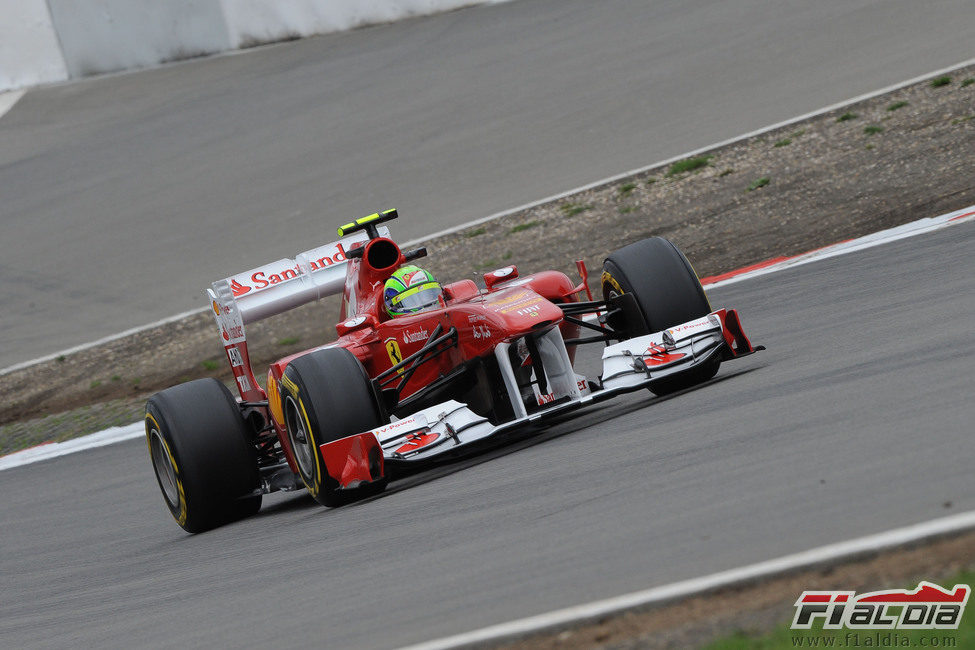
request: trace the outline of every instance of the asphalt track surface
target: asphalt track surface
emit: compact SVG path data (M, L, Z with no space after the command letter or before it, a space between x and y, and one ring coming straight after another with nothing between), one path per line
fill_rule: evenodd
M201 288L216 279L328 242L338 224L381 208L398 207L405 218L394 229L400 239L418 237L680 154L968 59L975 30L970 0L837 0L769 2L765 0L518 0L125 75L32 90L0 122L0 332L0 369L204 305Z
M7 647L269 647L387 648L427 640L735 567L975 508L971 469L975 448L970 380L975 354L970 323L975 309L975 223L967 224L718 288L711 292L712 305L737 306L753 341L769 346L766 352L724 366L711 384L663 400L642 393L614 401L475 459L409 479L376 499L336 510L323 509L302 493L272 495L256 517L197 536L184 535L165 510L141 439L1 472L0 645Z

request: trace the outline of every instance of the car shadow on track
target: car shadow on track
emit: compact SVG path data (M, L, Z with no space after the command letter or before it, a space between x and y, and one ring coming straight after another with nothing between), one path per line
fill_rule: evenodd
M763 368L765 364L723 373L704 383L664 396L656 396L648 393L642 398L635 392L628 403L606 402L554 418L543 426L530 427L503 435L495 444L472 455L429 468L396 480L382 493L339 507L343 511L362 507L372 502L434 481L528 448L550 442L579 431L608 423L615 419L661 403L676 399L690 393L695 393ZM310 516L317 516L317 511L329 512L337 509L321 507L307 492L294 492L293 496L263 507L257 517L307 510Z
M533 427L509 434L492 447L474 457L465 458L432 468L396 481L382 493L343 507L348 508L360 507L373 501L424 484L537 445L543 444L585 429L607 423L622 416L719 384L727 380L745 375L763 367L755 366L720 375L704 383L662 397L650 394L625 404L607 402L554 418L544 426Z

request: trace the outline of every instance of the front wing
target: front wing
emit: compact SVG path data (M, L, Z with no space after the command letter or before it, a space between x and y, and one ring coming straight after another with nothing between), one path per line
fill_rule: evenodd
M556 327L542 350L555 362L545 364L548 385L553 386L553 394L535 395L541 410L529 414L512 386L507 386L518 407L515 420L497 425L471 411L465 404L452 400L422 410L384 426L321 445L321 452L329 473L343 488L350 489L438 461L449 460L474 451L489 439L495 440L504 433L542 422L561 414L629 392L647 388L655 381L689 371L718 359L725 360L741 357L765 348L752 346L742 329L736 311L721 309L701 318L658 332L626 340L606 347L602 355L603 372L595 386L571 372L571 366L550 371L560 359L569 362ZM510 374L501 370L508 384ZM499 360L508 356L498 353Z

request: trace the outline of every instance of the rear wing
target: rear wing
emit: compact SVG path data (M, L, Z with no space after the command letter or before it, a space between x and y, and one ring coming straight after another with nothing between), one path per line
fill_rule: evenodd
M247 351L245 325L282 313L327 296L339 294L344 291L348 261L347 252L354 244L369 241L369 233L360 231L328 244L300 253L293 259L286 258L216 281L206 290L231 367L244 401L263 401L267 397L256 383ZM378 234L389 237L388 227L378 227Z

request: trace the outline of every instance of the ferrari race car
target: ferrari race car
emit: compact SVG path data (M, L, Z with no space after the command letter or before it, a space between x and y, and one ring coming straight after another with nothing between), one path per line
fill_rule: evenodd
M603 298L592 299L585 264L576 262L582 282L576 284L561 272L545 271L522 277L513 265L484 274L482 289L469 279L437 286L439 297L432 307L393 317L384 301L384 286L400 268L427 254L424 248L402 251L382 224L398 217L393 209L341 226L336 242L213 283L207 292L239 393L238 399L218 379L200 379L163 390L147 400L145 422L151 461L166 504L182 529L196 533L259 511L264 493L305 488L322 505L333 507L382 492L390 479L478 450L506 433L626 392L648 389L659 396L712 379L722 362L755 352L734 310L712 310L692 266L672 243L662 238L645 239L613 252L604 262L600 281ZM244 326L325 296L343 295L337 340L272 362L262 390L251 366ZM575 349L586 344L602 345L602 375L587 378L574 371Z

